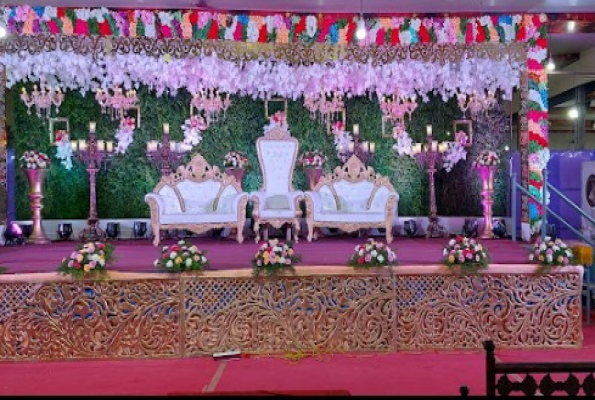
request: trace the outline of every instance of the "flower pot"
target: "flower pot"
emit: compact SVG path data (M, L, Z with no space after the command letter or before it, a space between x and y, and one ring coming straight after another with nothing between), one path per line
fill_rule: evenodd
M46 236L43 230L42 221L42 215L41 211L43 207L42 203L43 195L43 185L47 172L47 168L33 169L24 168L23 170L29 182L29 198L31 202L33 225L33 231L28 241L29 243L38 244L46 244L51 242Z
M484 228L480 238L493 238L492 228L493 230L492 219L493 213L492 215L493 196L495 175L496 175L498 168L497 166L482 166L480 165L476 167L482 183L482 202L483 210Z
M314 190L315 187L319 181L322 176L322 172L323 172L322 168L318 167L306 167L308 168L304 168L305 175L307 180L309 190Z
M240 188L242 188L242 181L245 174L245 169L243 168L239 168L227 167L225 170L226 174L233 176L238 184L239 184Z

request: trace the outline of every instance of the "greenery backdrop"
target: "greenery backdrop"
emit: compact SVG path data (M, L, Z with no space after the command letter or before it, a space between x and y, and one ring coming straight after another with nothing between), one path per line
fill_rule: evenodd
M159 183L160 171L150 163L145 155L147 140L161 140L162 123L170 122L171 140L181 141L183 137L181 126L189 115L190 94L183 90L175 97L157 97L142 87L139 92L141 111L141 127L134 132L134 140L125 155L116 155L108 168L97 175L97 203L99 218L134 218L149 217L150 211L143 197ZM17 158L27 149L34 149L45 152L54 158L46 180L43 217L47 219L84 219L88 217L89 201L88 177L84 165L74 160L74 168L67 171L55 157L56 149L49 141L49 125L46 119L39 119L34 112L28 116L26 107L19 98L20 85L9 92L10 106L8 121L10 126L9 144L15 148ZM400 195L398 214L402 216L428 215L429 210L427 173L411 158L398 156L392 149L393 138L381 138L381 113L376 98L359 97L346 100L347 128L358 122L362 139L376 142L376 155L371 166L379 173L389 176ZM244 190L248 192L259 189L262 180L256 153L255 143L266 123L263 101L234 96L226 116L203 132L203 140L185 159L190 160L192 153L199 152L212 164L221 166L225 153L234 150L241 151L248 155L250 165L243 182ZM481 216L479 180L470 163L478 152L486 148L502 151L506 129L484 124L474 124L474 145L466 161L459 162L450 174L442 170L436 174L438 214L448 216ZM113 135L119 123L104 115L91 94L83 96L78 92L68 92L60 110L60 116L70 118L71 139L87 138L89 121L97 121L97 139L115 140ZM339 164L332 135L326 133L326 128L310 118L310 112L302 106L302 101L288 101L288 122L291 133L300 141L300 151L319 149L325 153L329 160L324 172L329 172ZM425 140L425 125L431 123L437 140L453 140L446 134L453 131L452 122L462 116L454 100L444 104L441 99L432 97L430 102L421 104L413 114L412 121L407 123L408 129L415 142ZM31 219L27 182L23 172L17 167L17 219ZM495 195L494 215L504 215L506 208L506 183L503 163ZM298 189L306 190L306 179L300 167L296 166L293 183ZM499 108L490 114L492 118L503 118L503 110ZM273 103L270 108L274 112L276 107Z

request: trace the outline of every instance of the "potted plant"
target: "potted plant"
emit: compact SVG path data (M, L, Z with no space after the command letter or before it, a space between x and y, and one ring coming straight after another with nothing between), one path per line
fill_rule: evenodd
M195 246L185 240L181 240L171 246L163 246L161 253L161 257L155 260L154 265L157 269L171 273L191 271L197 271L201 272L209 267L209 263L206 255L206 251L201 251Z
M71 253L69 257L63 259L58 271L65 275L70 275L76 278L81 278L93 276L102 275L107 271L107 266L111 261L114 248L111 244L100 242L88 242L84 244L78 245L76 249Z
M539 264L538 274L547 273L554 267L563 266L567 266L573 262L573 252L561 239L552 240L550 236L546 236L543 241L539 239L535 242L532 248L532 251L529 256L529 260Z
M312 151L306 151L300 155L299 162L304 170L307 179L309 190L314 190L314 188L320 179L322 175L323 170L322 168L327 159L324 153L318 150Z
M487 269L489 261L489 257L487 251L477 240L458 235L455 239L451 239L443 251L443 263L447 266L449 270L462 275L473 274L477 274L479 270Z
M245 174L245 171L249 164L247 157L242 153L237 151L233 151L226 154L224 160L223 166L225 167L225 172L230 175L235 177L236 180L240 186L241 189L242 185L242 181Z
M33 231L28 241L34 244L43 244L50 243L44 232L42 224L42 216L41 211L43 207L42 203L43 195L43 183L47 174L47 171L51 163L50 157L47 154L33 150L29 150L24 152L20 159L20 163L29 183L29 197L31 204L33 223Z
M296 254L293 248L293 242L289 241L285 243L280 241L277 239L272 239L263 244L258 251L252 261L253 267L253 275L258 277L263 273L268 276L274 276L287 271L295 273L294 265L301 260L300 256Z
M363 268L367 269L375 267L382 267L396 265L397 263L397 258L396 253L389 248L389 246L382 242L376 242L373 238L369 238L365 244L357 245L354 250L354 253L349 261L349 265L355 268Z

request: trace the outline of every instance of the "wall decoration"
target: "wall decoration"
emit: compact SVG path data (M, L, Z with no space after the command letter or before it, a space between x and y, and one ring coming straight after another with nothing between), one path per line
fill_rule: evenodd
M68 117L55 117L49 119L49 142L52 144L57 144L58 140L56 133L56 129L60 128L60 130L65 130L67 135L70 135L70 123Z
M453 123L453 131L455 142L459 143L465 147L471 147L473 143L473 128L471 120L454 120Z
M275 113L274 111L272 112L269 111L269 103L281 103L283 106L283 111L285 115L286 116L287 116L288 108L288 104L287 99L283 98L271 98L273 99L269 99L265 100L264 104L265 114L265 118L268 119L270 118L270 115Z

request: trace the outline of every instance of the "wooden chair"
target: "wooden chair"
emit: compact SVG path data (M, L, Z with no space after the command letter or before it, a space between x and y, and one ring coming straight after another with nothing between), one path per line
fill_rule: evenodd
M583 395L591 396L595 395L595 362L552 362L530 363L504 363L496 362L494 351L496 347L492 341L485 341L483 345L486 352L486 382L487 396L507 396L517 393L527 396L534 396L539 394L549 396L562 392L572 396ZM460 391L461 395L466 397L469 393L469 389L465 386L461 386ZM563 374L563 377L552 377L552 374ZM508 375L517 375L517 379L511 379Z

